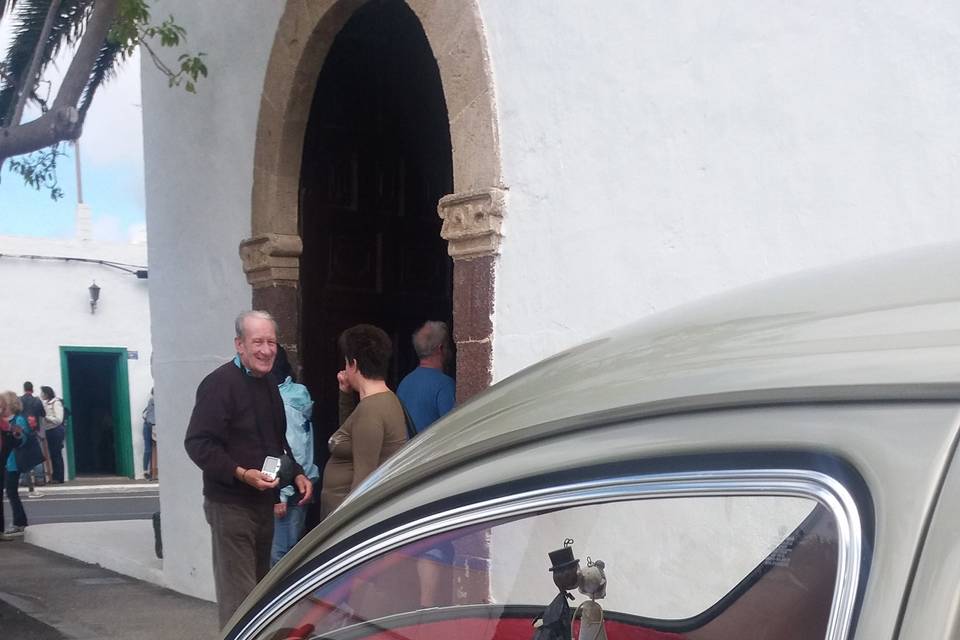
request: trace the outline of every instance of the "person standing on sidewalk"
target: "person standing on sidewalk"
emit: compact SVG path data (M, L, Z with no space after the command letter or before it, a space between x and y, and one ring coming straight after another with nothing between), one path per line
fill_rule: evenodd
M31 429L36 429L41 425L40 421L45 415L45 410L42 400L33 394L34 388L32 382L28 381L23 383L24 394L19 398L22 408L22 413L26 418Z
M443 372L453 353L447 324L440 321L427 321L412 335L412 343L419 360L419 366L405 377L398 386L397 395L406 408L414 424L417 433L421 433L451 410L454 406L456 385L454 379ZM417 558L417 570L420 581L421 607L428 607L447 604L443 595L452 593L452 575L451 570L455 551L451 543L445 542L425 551Z
M155 416L154 391L152 387L150 395L146 406L142 413L143 423L143 463L144 477L147 481L152 479L153 434L156 421Z
M451 360L452 348L449 338L449 330L445 322L438 321L427 321L412 335L412 343L419 360L419 366L403 378L398 387L397 394L412 418L416 431L420 433L451 410L454 406L456 386L454 379L444 373L445 365Z
M13 525L1 534L4 540L8 540L22 536L25 528L28 524L26 514L19 496L19 481L21 472L29 473L30 469L38 463L36 456L25 457L18 455L18 450L36 452L42 460L36 436L22 412L22 406L19 398L12 391L4 392L6 403L4 418L9 423L14 445L12 451L7 455L5 467L5 488L13 513Z
M45 416L43 420L45 434L52 471L50 483L59 484L64 483L64 467L62 450L65 437L65 413L63 401L57 397L53 389L48 386L41 386L41 396L44 406Z
M20 398L23 414L27 420L29 427L40 441L42 450L46 450L45 436L42 426L42 421L45 416L45 410L42 400L33 394L34 388L32 382L26 380L23 384L23 394ZM29 488L28 497L41 497L42 493L35 491L34 487L37 477L43 485L47 478L47 470L44 465L48 456L45 455L44 460L33 469L20 471L25 475Z
M296 462L301 465L306 475L314 485L319 480L319 471L314 462L314 446L313 429L311 420L313 405L309 392L305 386L294 382L290 365L284 349L279 345L272 373L279 384L280 395L283 401L286 418L286 437ZM271 566L275 565L300 539L304 533L308 506L299 506L300 497L291 485L281 489L279 502L274 505L275 524L271 554Z
M214 579L221 628L225 625L243 600L268 571L274 526L274 504L279 500L278 479L260 471L267 456L280 457L291 454L285 435L286 424L283 404L276 381L271 374L277 349L277 325L270 315L260 310L240 313L235 322L235 358L212 372L200 383L184 442L186 453L203 472L204 513L211 530ZM312 485L299 465L293 462L293 483L303 497L298 504L306 504L312 495Z
M5 484L5 473L7 457L11 455L16 443L9 421L6 419L8 398L6 394L0 392L0 540L9 540L2 536L2 532L5 527L3 491Z
M360 324L347 329L338 337L338 347L344 358L344 369L338 372L340 428L328 439L329 458L325 466L320 499L321 517L325 518L338 507L359 484L407 442L407 429L403 405L386 384L393 344L388 336L381 328L367 324Z

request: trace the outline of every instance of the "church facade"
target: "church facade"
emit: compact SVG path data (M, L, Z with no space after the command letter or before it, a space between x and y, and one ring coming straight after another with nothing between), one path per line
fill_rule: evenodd
M960 124L955 115L960 49L949 35L960 21L956 8L932 4L922 11L892 3L854 4L504 0L325 0L245 3L168 1L164 5L188 30L191 47L207 51L210 74L193 97L176 93L143 61L144 134L155 380L165 441L182 440L199 380L232 355L232 320L239 311L253 307L275 314L283 342L318 404L320 436L335 427L337 334L358 321L381 325L398 344L392 379L413 367L409 333L424 319L442 319L453 324L459 401L545 356L652 312L767 277L954 237ZM213 594L198 472L178 447L163 447L161 453L166 583L177 590L208 597Z

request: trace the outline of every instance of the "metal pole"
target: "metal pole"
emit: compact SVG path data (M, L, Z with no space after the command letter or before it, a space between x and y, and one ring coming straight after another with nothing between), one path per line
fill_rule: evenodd
M81 167L80 150L79 139L75 139L73 142L75 149L75 157L76 177L77 191L78 205L83 203L82 177L81 172Z

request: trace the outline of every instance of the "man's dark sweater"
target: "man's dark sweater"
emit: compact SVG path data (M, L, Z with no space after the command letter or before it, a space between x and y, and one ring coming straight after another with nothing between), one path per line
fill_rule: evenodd
M290 449L285 437L286 423L282 400L272 376L257 378L247 374L233 362L228 362L212 372L202 381L197 390L196 401L187 431L184 443L188 455L203 471L203 493L209 500L222 503L247 504L255 503L272 504L278 500L277 491L260 491L238 480L234 475L237 467L260 470L267 455L278 457ZM303 471L297 465L294 474L299 474Z
M28 419L33 416L34 420L30 427L34 428L41 426L41 418L45 417L46 413L42 400L31 393L25 393L20 398L22 408L22 412Z

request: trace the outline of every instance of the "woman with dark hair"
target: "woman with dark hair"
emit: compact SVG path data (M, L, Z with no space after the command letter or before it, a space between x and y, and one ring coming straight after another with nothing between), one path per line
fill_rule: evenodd
M41 386L41 397L45 411L45 416L43 420L49 456L52 468L52 483L61 485L64 481L64 469L62 449L65 437L65 414L63 401L57 397L53 389L49 386Z
M321 498L321 517L325 517L343 502L347 495L381 464L407 442L405 415L399 399L387 386L385 380L392 351L391 340L382 329L371 325L361 324L348 329L339 337L338 344L345 361L345 368L336 375L340 391L340 427L328 441L330 456L324 470Z

